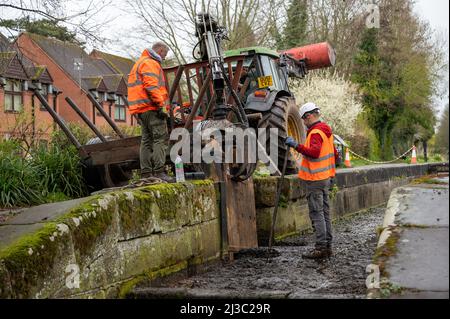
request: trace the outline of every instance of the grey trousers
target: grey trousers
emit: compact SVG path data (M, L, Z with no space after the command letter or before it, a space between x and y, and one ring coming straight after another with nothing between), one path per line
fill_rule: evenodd
M329 200L329 195L330 179L319 181L306 181L306 187L309 210L309 214L316 236L316 247L319 248L331 247L333 237L332 233Z
M141 174L153 174L163 172L166 158L166 154L169 143L169 139L166 119L161 117L161 115L156 111L148 111L138 115L140 124L142 127L142 136L140 148L140 158Z

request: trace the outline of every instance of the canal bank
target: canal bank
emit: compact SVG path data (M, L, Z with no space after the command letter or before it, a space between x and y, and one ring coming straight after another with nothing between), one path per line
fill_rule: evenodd
M5 298L115 298L123 296L142 280L154 280L219 260L225 253L221 235L220 198L217 186L211 180L173 184L162 184L92 196L63 209L60 204L26 210L0 225L0 297ZM412 178L448 169L448 164L394 165L343 170L338 172L332 204L333 217L336 219L386 202L392 189L408 183ZM310 227L303 184L293 175L283 185L283 198L274 235L280 240ZM264 244L271 221L277 178L255 179L255 202L258 242ZM31 213L37 209L39 214Z
M333 299L337 298L354 299L366 298L366 267L372 263L372 257L377 245L377 229L383 222L385 207L380 207L367 210L342 219L334 223L334 256L323 262L303 259L301 255L313 246L315 236L309 232L303 235L290 237L276 244L277 257L266 259L264 254L251 250L236 255L236 260L232 263L223 262L211 265L198 274L186 278L155 284L150 288L147 283L142 283L128 294L128 298L146 299L163 298L232 298L237 299L258 298L292 299L315 298L320 299L324 298Z
M369 290L368 297L373 298L414 298L449 299L449 181L448 177L434 178L422 178L409 185L395 189L391 195L389 200L381 234L374 260L375 265L379 268L380 279L376 286Z

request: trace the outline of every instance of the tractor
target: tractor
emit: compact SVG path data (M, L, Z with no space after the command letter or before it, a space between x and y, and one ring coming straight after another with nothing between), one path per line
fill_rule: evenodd
M210 121L218 121L218 128L223 130L223 120L227 120L235 126L243 128L252 128L257 132L265 131L265 139L261 146L266 150L266 154L271 157L272 162L277 164L279 171L287 155L287 174L297 173L299 154L292 150L289 154L283 140L289 135L300 141L305 140L305 130L296 105L294 96L289 87L288 77L304 78L309 70L332 66L335 62L335 52L327 42L278 52L264 47L250 47L222 52L221 42L227 38L226 30L218 25L212 16L208 14L197 15L196 32L199 41L194 52L194 58L201 63L208 63L201 68L196 68L196 77L200 76L202 81L206 80L209 71L211 75L212 89L207 97L210 103L207 110L189 109L189 112L200 116L200 119L207 120L210 128ZM256 167L256 163L248 163L241 165L235 164L230 172L234 180L245 180L250 177ZM277 159L267 153L272 143L278 146ZM278 129L278 136L272 136L267 132L271 129ZM191 123L188 119L186 128L190 127ZM204 98L200 92L197 98Z
M196 32L198 43L193 51L196 62L164 69L170 105L169 131L182 126L192 132L196 130L195 123L200 123L201 127L213 127L222 131L227 128L253 128L256 132L273 128L278 129L277 141L268 133L262 147L268 151L271 144L278 143L278 158L273 158L270 162L277 165L279 172L287 155L288 157L287 174L297 172L298 155L292 151L289 155L283 141L289 134L301 142L305 137L305 130L298 111L293 93L289 90L288 77L304 78L310 70L333 66L335 62L335 52L328 43L320 43L278 52L264 47L254 47L232 50L223 52L221 44L227 37L226 30L220 26L212 16L206 13L197 14ZM78 148L84 169L86 180L92 191L126 185L132 177L133 170L139 169L139 156L140 136L128 137L123 134L104 110L95 96L89 91L88 96L93 105L117 133L118 139L112 140L103 136L70 98L66 98L69 104L97 136L94 142L87 145L81 145L62 120L49 105L37 88L34 93L69 139ZM244 181L251 177L256 168L256 163L233 163L227 171L234 181ZM198 176L208 171L203 164L192 164L186 163L187 175ZM168 164L173 165L168 156Z

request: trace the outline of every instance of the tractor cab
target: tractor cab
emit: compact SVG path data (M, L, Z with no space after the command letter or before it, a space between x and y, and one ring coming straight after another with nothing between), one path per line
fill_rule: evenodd
M248 98L250 95L264 97L275 91L278 92L282 91L289 92L287 78L287 74L280 65L280 56L276 51L261 47L250 47L225 52L225 57L245 56L243 67L239 83L241 94L244 104L246 103ZM237 65L237 61L230 64L234 71Z

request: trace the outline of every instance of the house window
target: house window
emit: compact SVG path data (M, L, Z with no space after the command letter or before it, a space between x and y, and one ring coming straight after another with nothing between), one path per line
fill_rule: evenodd
M5 111L8 112L19 112L21 111L23 106L22 89L22 82L17 80L7 80L4 88L5 94Z
M126 112L125 103L123 97L118 95L116 98L114 112L114 117L115 121L121 122L125 122L126 120Z
M45 98L46 101L48 101L49 87L50 86L46 84L42 84L42 89L40 91L41 95ZM40 110L45 111L46 111L46 108L40 102Z
M102 108L103 110L103 102L106 101L106 93L97 91L93 90L95 91L91 91L92 93L92 94L98 102L98 103ZM100 117L104 117L103 116L97 108L95 107L96 112L96 116Z

